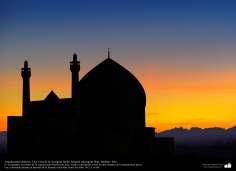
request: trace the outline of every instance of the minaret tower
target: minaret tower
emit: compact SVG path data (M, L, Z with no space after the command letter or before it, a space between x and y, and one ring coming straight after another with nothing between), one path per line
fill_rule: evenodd
M30 80L31 72L31 68L28 67L28 61L24 61L24 68L21 69L21 75L23 79L23 102L22 111L22 115L27 115L28 111L29 111L30 97Z
M70 62L70 69L72 73L72 93L71 91L72 98L73 100L77 100L79 96L79 77L80 65L80 61L77 60L77 54L73 54L73 61Z

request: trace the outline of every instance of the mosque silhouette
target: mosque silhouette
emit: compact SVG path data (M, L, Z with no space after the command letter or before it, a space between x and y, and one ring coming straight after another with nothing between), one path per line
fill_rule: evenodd
M110 57L110 52L108 49L108 57L90 71L79 81L80 61L79 62L75 53L73 59L70 63L70 70L72 75L71 98L59 98L52 90L44 100L30 101L30 87L31 67L30 69L26 60L24 66L21 70L21 75L23 79L23 99L22 116L8 116L8 153L10 156L43 157L43 158L50 157L59 158L72 157L78 159L100 159L104 158L129 159L137 159L163 157L171 157L174 149L174 142L172 138L155 138L155 128L145 126L145 115L146 97L144 89L136 77Z

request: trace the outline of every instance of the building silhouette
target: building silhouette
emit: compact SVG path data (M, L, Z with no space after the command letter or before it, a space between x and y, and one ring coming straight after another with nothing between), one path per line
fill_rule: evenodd
M70 63L71 79L71 98L59 98L52 90L44 100L34 101L30 101L30 81L31 71L26 60L24 66L21 70L21 74L23 81L23 97L22 116L8 116L8 154L11 156L22 157L22 155L28 157L56 157L60 158L71 157L92 159L107 158L129 159L134 158L141 159L146 156L152 157L169 156L173 153L174 143L172 138L155 138L155 132L154 128L146 127L145 122L145 113L146 97L145 92L142 86L135 76L122 66L110 58L110 52L108 49L108 57L90 71L79 81L80 62L79 62L75 53L73 59Z

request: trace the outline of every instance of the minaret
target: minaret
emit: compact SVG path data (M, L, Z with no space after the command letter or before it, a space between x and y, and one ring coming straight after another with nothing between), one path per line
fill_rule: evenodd
M31 72L31 68L28 67L28 62L26 61L24 61L24 68L21 69L21 75L23 79L23 102L22 111L22 115L26 115L28 113L30 101L30 80Z
M78 99L79 95L79 75L80 67L80 63L81 62L77 61L77 54L73 54L73 61L70 62L70 69L72 73L72 93L71 91L72 99L74 100Z

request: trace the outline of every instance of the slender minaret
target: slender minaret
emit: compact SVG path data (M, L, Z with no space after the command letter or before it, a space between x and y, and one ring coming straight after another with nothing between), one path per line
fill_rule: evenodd
M27 114L29 110L30 98L30 80L31 72L31 68L28 67L28 62L26 61L24 61L24 68L21 69L21 75L23 79L23 102L22 111L22 115L26 115Z
M77 54L73 54L73 61L70 62L70 69L72 73L72 93L71 91L72 99L74 100L78 99L79 95L79 77L80 65L80 61L77 61Z

